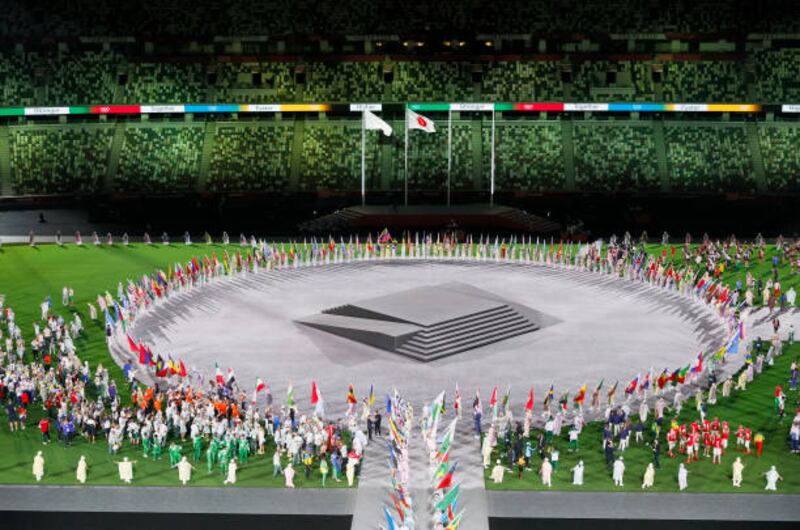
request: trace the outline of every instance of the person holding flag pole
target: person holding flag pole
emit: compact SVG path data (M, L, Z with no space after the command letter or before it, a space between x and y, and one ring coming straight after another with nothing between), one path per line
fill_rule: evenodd
M421 130L427 133L434 133L436 129L433 121L428 118L413 111L406 105L404 152L404 205L408 207L408 183L409 179L408 162L408 154L409 132L412 129Z
M366 130L381 130L386 137L391 136L393 131L390 125L372 112L368 108L364 108L362 114L361 149L361 192L362 206L365 206L365 194L366 190L365 179L365 156Z

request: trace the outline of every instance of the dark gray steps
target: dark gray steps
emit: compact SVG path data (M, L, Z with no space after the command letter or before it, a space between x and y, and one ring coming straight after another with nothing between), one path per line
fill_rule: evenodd
M530 324L516 328L503 330L502 332L492 335L485 335L481 337L475 337L471 340L449 346L449 347L442 349L422 351L410 348L404 345L396 349L395 352L421 361L432 361L479 347L484 346L498 342L531 332L536 330L535 325Z
M493 341L503 340L507 334L516 332L523 329L527 331L532 331L536 329L535 325L523 319L519 321L494 329L479 331L466 335L455 335L443 340L427 344L413 342L413 338L402 344L401 348L423 354L428 353L436 353L443 350L463 345L470 345L488 339L494 339Z
M511 311L507 314L499 315L496 317L475 322L470 322L463 325L440 332L433 336L428 336L421 332L416 334L408 342L416 345L425 346L449 341L455 338L470 336L494 329L500 329L520 323L530 323L524 317Z
M454 323L451 327L440 329L434 332L430 332L426 329L414 335L414 339L419 339L420 342L429 343L452 335L490 327L496 325L503 325L520 320L525 321L525 317L509 309L508 311L485 318L481 319L472 319L467 322Z
M430 326L426 326L421 333L432 335L440 331L444 331L460 325L464 323L479 321L483 319L491 318L497 315L504 314L513 311L508 305L503 305L497 307L463 316L458 317L438 322Z

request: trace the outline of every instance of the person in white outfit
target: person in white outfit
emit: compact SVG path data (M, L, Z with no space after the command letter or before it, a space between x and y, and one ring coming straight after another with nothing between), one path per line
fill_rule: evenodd
M237 464L233 459L228 466L227 476L224 482L225 485L230 484L235 485L237 477L236 472L237 474Z
M624 465L623 457L619 457L613 464L613 472L612 476L615 486L623 487L624 483L623 481L624 477L625 463Z
M44 470L45 462L42 451L38 451L38 452L34 458L33 463L32 471L38 483L41 481L44 475Z
M88 465L86 461L85 456L81 455L76 472L76 478L81 484L85 484L87 477Z
M765 473L767 483L764 490L776 491L777 480L783 480L777 471L775 466L773 465L768 472Z
M573 476L573 480L572 485L583 485L584 473L584 464L582 460L577 463L577 465L572 468Z
M679 491L683 491L688 488L688 471L683 463L680 463L678 473L678 477Z
M179 479L184 486L191 480L192 471L194 468L188 460L186 456L183 456L181 460L177 466L178 471Z
M653 463L649 463L646 469L644 476L642 485L642 489L652 488L654 484L655 473L655 469Z

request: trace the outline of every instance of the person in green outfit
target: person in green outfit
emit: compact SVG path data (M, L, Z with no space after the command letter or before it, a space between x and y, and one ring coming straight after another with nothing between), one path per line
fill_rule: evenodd
M216 452L213 446L208 446L210 447L206 450L207 468L210 475L213 471L215 464L216 456Z
M170 467L176 467L180 461L181 457L181 447L174 442L169 446L168 451L170 463Z
M193 448L194 452L193 456L195 463L201 459L202 453L203 442L202 437L196 436L193 440Z
M151 439L148 437L144 437L142 440L143 454L143 458L148 458L150 451L152 443Z
M321 476L322 487L325 487L327 475L329 471L329 469L326 458L323 455L320 459L320 466L319 468Z
M243 438L239 440L238 447L238 459L239 465L246 464L248 461L248 453L249 449L247 441Z
M227 450L223 448L219 451L218 458L219 466L223 474L227 474L229 462L230 462L230 457L231 453Z
M153 459L158 461L161 457L163 452L163 447L156 441L153 442L152 449Z

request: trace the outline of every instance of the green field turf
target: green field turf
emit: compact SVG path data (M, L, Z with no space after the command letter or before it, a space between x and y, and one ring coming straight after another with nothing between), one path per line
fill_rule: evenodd
M25 338L29 342L33 322L39 318L39 305L46 296L52 296L54 313L79 312L86 328L85 336L76 342L79 357L89 361L92 372L99 361L108 367L119 388L122 377L121 369L114 364L107 351L102 324L89 322L86 304L95 300L98 293L108 290L115 295L117 283L178 261L215 252L219 255L226 249L220 245L151 245L133 244L127 247L121 245L107 246L42 245L32 248L25 245L5 246L0 249L0 293L5 295L7 305L13 308ZM89 484L119 484L113 460L126 456L139 461L135 471L136 485L178 485L177 471L169 469L167 456L160 462L145 461L126 441L119 456L108 455L105 441L92 445L79 439L70 449L54 443L42 447L36 425L40 416L38 405L29 409L27 432L10 434L4 418L0 423L0 483L34 483L31 466L36 450L43 449L46 460L45 484L75 484L74 469L81 454L90 462ZM755 423L768 420L775 381L787 379L788 355L778 361L787 365L770 369L757 383L766 385L768 392L762 396L756 390L719 407L734 407L728 410L710 413L726 416L749 417L758 408L762 413L746 423L752 427L761 427L767 437L766 456L746 469L743 491L760 491L764 483L755 477L767 463L775 463L786 479L779 487L785 491L800 492L798 457L790 455L785 449L784 439L788 436L788 418L783 426ZM590 425L582 436L584 447L581 456L587 464L585 489L612 490L610 475L605 472L600 444L599 425ZM726 457L721 469L704 462L690 467L689 491L729 491L729 481L718 478L730 472L730 458ZM272 479L271 449L266 455L253 457L248 465L239 468L239 486L283 486L282 478ZM632 447L624 456L630 458L625 489L639 489L633 475L640 475L649 452ZM674 490L676 482L676 465L662 458L665 467L656 477L656 490ZM192 485L220 485L223 479L219 470L208 476L203 459L197 466ZM554 480L554 487L569 487L566 470L577 460L568 454L564 443L561 467ZM521 483L509 475L504 488L539 488L529 471ZM61 288L66 285L75 290L75 308L69 309L61 306ZM319 477L316 471L307 483L298 468L297 487L319 485ZM771 246L766 263L752 265L754 274L769 275L769 258L774 250ZM788 277L788 271L782 271L784 289L798 280L796 276ZM737 275L744 276L744 271L728 271L725 280L734 282ZM792 394L786 408L789 415L796 397ZM229 252L239 250L239 245L230 245ZM661 247L654 245L648 249L658 252ZM329 487L338 485L329 479ZM191 452L187 444L184 455Z
M800 343L795 343L776 359L774 366L768 367L742 392L733 391L729 398L723 399L719 391L717 404L708 408L708 417L729 421L731 432L728 451L723 457L721 465L713 465L710 458L702 456L702 443L700 461L689 464L688 492L764 492L765 481L763 474L774 464L784 480L778 484L778 491L784 493L800 493L800 455L792 455L788 449L789 431L799 393L788 391L789 366L800 354ZM572 491L678 491L677 476L678 464L686 459L679 454L674 460L668 457L664 431L661 435L662 447L661 468L656 470L655 486L648 490L641 490L642 477L648 463L652 462L652 451L648 445L654 439L648 427L652 424L652 413L645 428L645 444L636 445L632 433L630 446L622 455L626 465L624 487L614 487L611 472L605 465L605 457L602 447L602 425L596 422L588 425L580 436L580 450L577 454L568 452L567 428L562 430L562 436L554 442L560 453L558 472L553 475L552 489ZM546 490L537 473L541 461L536 455L532 460L531 470L524 471L522 480L517 478L517 471L507 472L503 484L495 484L489 478L491 467L485 472L487 489L512 490ZM754 436L759 431L766 437L761 458L737 452L735 431L740 423L751 428ZM786 414L781 422L773 408L774 389L780 383L787 395ZM745 467L741 488L733 488L731 482L731 466L736 456L741 456ZM678 421L687 424L698 417L693 397L685 402ZM571 469L579 460L585 461L584 486L573 486ZM673 415L665 411L666 426ZM493 456L492 465L501 454L497 451Z

